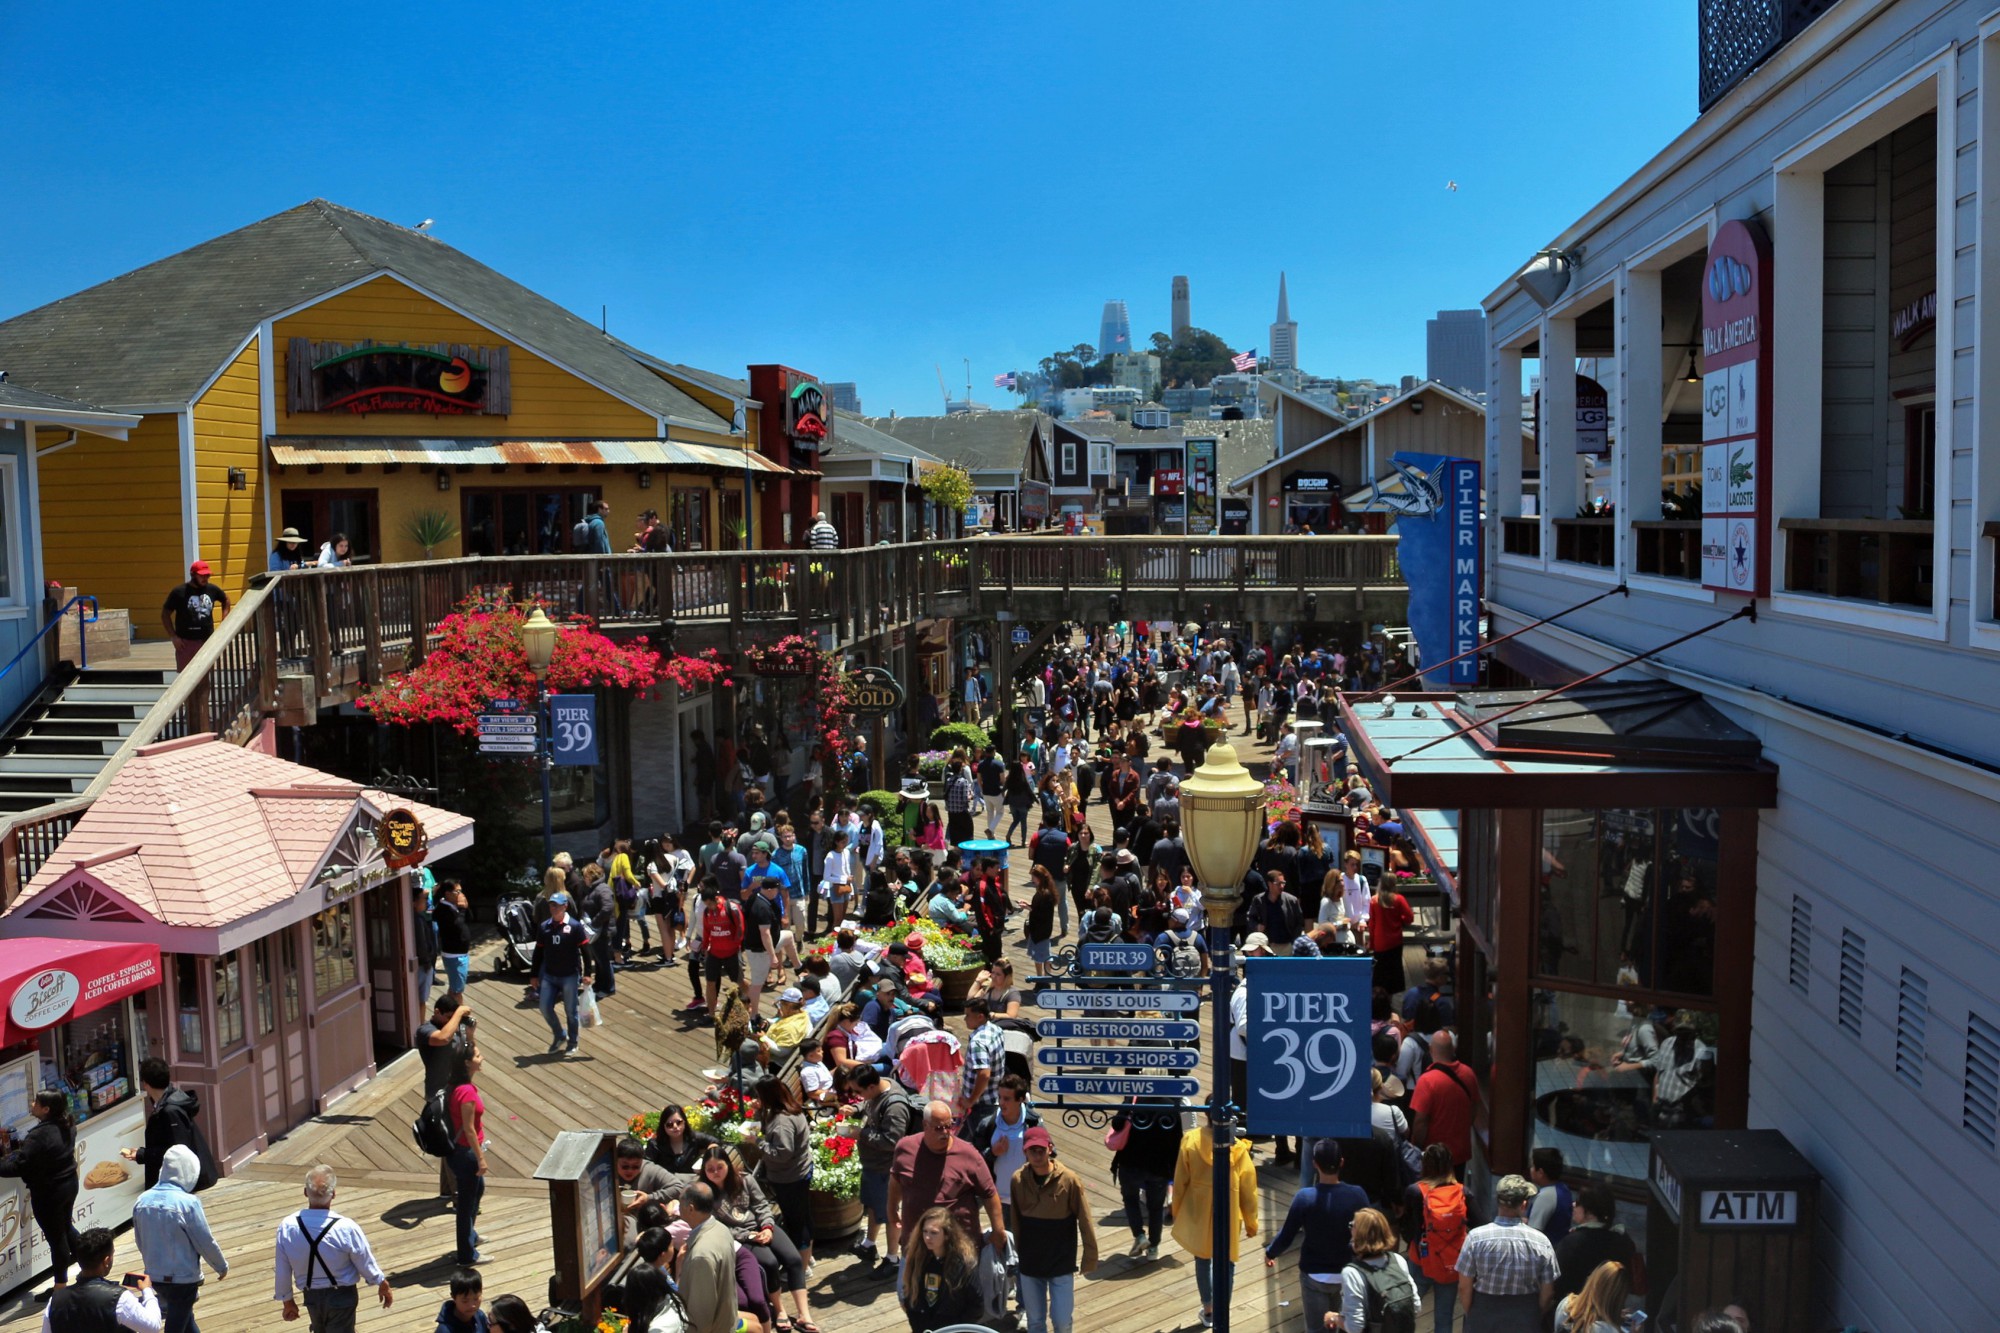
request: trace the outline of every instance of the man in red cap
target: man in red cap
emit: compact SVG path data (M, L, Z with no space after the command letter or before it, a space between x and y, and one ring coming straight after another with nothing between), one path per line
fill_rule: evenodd
M1028 1333L1072 1333L1074 1277L1078 1270L1087 1275L1098 1266L1097 1243L1090 1205L1080 1176L1056 1159L1051 1135L1045 1126L1028 1128L1023 1139L1026 1164L1017 1170L1010 1185L1019 1263L1019 1289Z
M173 641L177 669L185 669L214 632L215 624L226 612L229 602L227 594L210 582L211 567L207 561L197 559L189 566L190 580L171 591L163 604L161 622ZM204 688L189 698L190 710L196 729L206 729L207 694Z

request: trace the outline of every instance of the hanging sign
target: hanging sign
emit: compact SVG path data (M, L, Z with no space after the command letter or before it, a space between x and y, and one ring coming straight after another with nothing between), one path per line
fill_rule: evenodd
M903 705L906 696L901 684L885 667L867 666L846 673L844 680L849 703L848 711L853 717L864 720L889 715Z
M1200 1054L1192 1048L1151 1047L1045 1046L1037 1050L1037 1062L1044 1065L1061 1067L1138 1069L1195 1069L1199 1064Z
M1246 960L1249 1083L1246 1124L1253 1134L1300 1134L1319 1137L1365 1137L1371 1134L1371 997L1373 962L1367 958L1251 958Z
M1038 990L1035 995L1035 1006L1046 1009L1072 1009L1092 1011L1136 1011L1191 1012L1199 1008L1202 996L1191 990L1135 989L1093 989L1089 990Z
M332 412L356 414L503 415L510 413L508 348L451 344L345 343L293 338L287 342L287 411L298 413Z
M428 851L427 832L419 819L408 808L398 807L385 813L375 825L375 838L387 869L396 870L420 864L426 859Z
M1703 450L1702 583L1706 589L1756 597L1769 594L1771 400L1769 244L1760 227L1738 219L1722 226L1710 248L1702 295L1702 430Z
M1396 453L1391 461L1403 480L1404 492L1397 504L1398 557L1409 589L1408 620L1417 640L1422 661L1442 663L1456 657L1461 659L1424 675L1430 687L1477 685L1482 599L1483 524L1480 462L1474 460L1431 454Z
M1104 1097L1119 1099L1146 1097L1194 1097L1200 1094L1200 1084L1194 1078L1121 1076L1042 1075L1037 1080L1037 1091L1051 1097L1073 1096Z
M560 766L596 766L599 762L594 695L550 695L550 739L552 762Z
M1217 519L1216 495L1217 441L1212 438L1190 438L1186 442L1188 506L1186 523L1188 535L1210 535L1216 531Z

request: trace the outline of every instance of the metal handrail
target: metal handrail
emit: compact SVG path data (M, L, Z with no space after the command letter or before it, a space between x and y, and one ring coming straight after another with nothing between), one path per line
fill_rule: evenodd
M99 608L95 596L79 594L64 604L0 671L0 681L4 679L26 655L37 647L48 633L59 626L72 607L80 607L84 603L89 603L89 615L85 615L82 610L78 610L80 669L88 667L88 641L84 626L98 622Z

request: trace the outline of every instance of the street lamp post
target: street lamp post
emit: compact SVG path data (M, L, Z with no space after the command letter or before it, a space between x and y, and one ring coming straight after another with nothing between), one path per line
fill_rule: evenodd
M1237 1107L1232 1106L1229 1073L1230 1002L1233 979L1230 927L1243 880L1255 856L1263 828L1263 786L1240 764L1235 749L1225 741L1210 748L1203 764L1180 785L1182 828L1188 857L1196 873L1205 911L1211 969L1213 1088L1209 1112L1213 1142L1211 1295L1215 1330L1228 1333L1232 1270L1227 1257L1234 1233L1232 1155Z
M540 774L543 832L542 868L546 870L553 860L551 773L553 763L548 706L547 677L559 630L557 625L548 619L542 607L537 605L521 629L526 661L536 681L536 738L535 761Z

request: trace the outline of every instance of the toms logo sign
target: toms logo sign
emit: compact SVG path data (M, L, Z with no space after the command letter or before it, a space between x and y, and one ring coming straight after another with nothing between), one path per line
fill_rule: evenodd
M62 1019L71 1011L81 995L81 986L77 976L63 969L48 969L21 983L10 1002L9 1017L16 1027L31 1030L47 1027Z
M1707 1226L1756 1227L1793 1227L1799 1224L1798 1191L1739 1189L1740 1190L1705 1190L1701 1192L1698 1222Z

